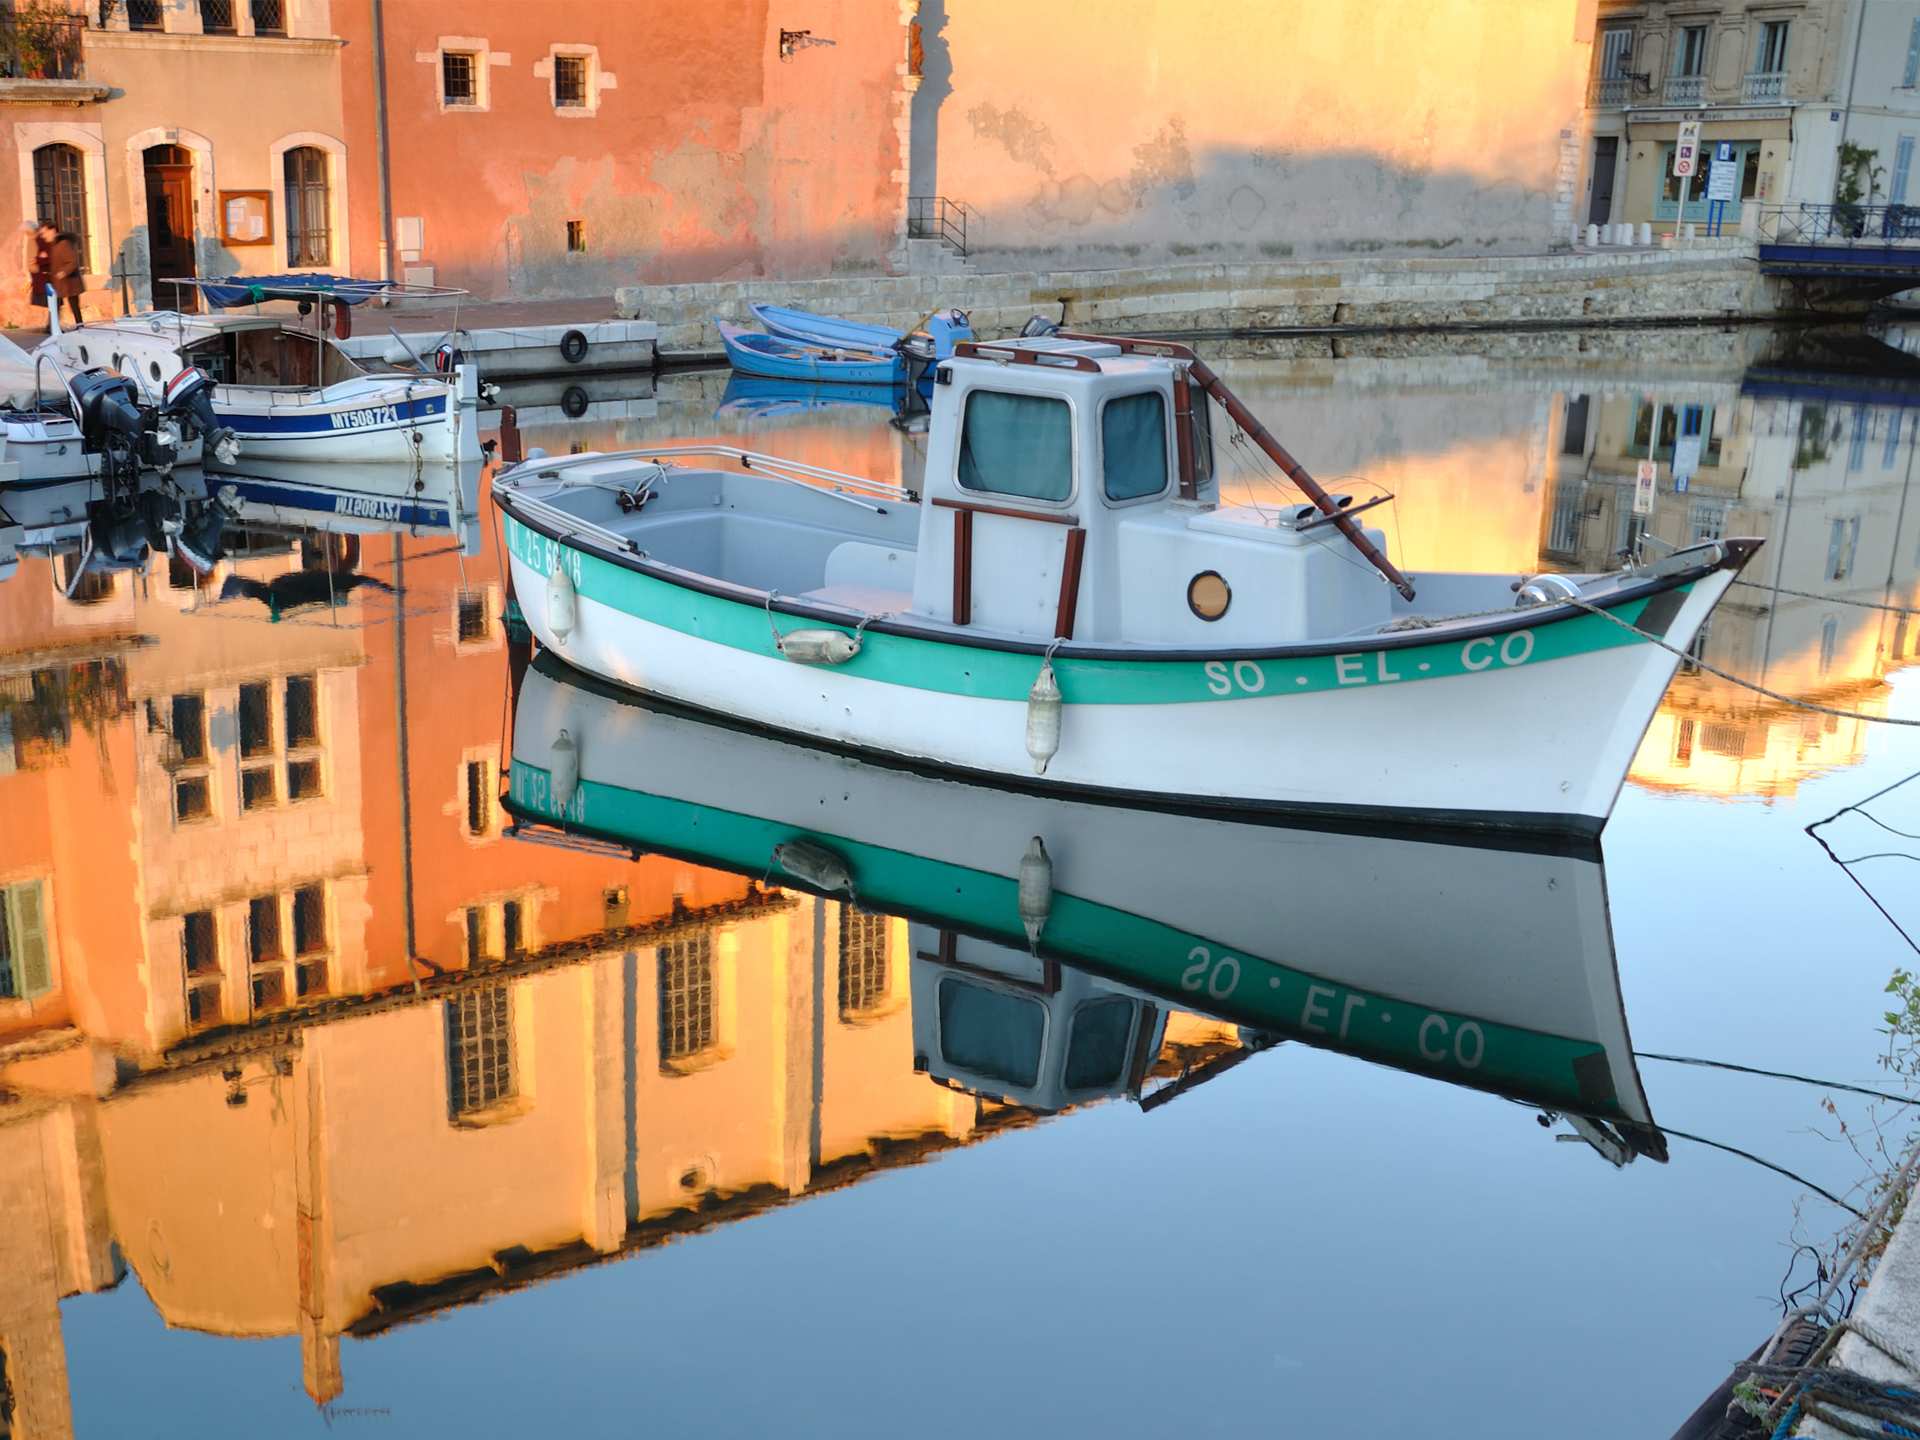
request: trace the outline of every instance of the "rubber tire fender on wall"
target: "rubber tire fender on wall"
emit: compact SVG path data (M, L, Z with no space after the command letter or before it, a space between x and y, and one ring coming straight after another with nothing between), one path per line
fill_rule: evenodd
M586 414L590 401L588 394L581 386L575 385L568 387L563 393L560 404L564 415L572 419L578 419Z
M583 332L577 329L571 329L562 336L559 343L559 348L562 358L571 364L580 363L586 356L588 349L588 341Z

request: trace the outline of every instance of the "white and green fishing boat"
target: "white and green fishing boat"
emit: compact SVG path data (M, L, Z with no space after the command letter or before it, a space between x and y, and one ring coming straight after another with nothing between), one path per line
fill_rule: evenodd
M1058 798L954 778L944 768L854 757L725 722L580 675L544 654L517 680L507 806L518 838L664 853L911 920L916 1067L961 1086L1048 1110L1138 1088L1167 1005L1222 1017L1265 1039L1285 1038L1583 1117L1575 1129L1618 1163L1634 1153L1666 1158L1636 1067L1618 980L1600 847L1594 840L1346 826L1328 819L1300 825L1188 815L1170 807Z
M1759 541L1724 539L1592 576L1399 572L1359 514L1377 503L1326 494L1190 350L1154 342L1067 336L962 345L935 369L925 477L920 492L739 450L693 445L529 460L496 476L515 594L536 640L587 673L725 716L865 754L906 758L1059 793L1176 803L1184 809L1594 834L1605 824L1637 746L1685 650ZM1309 498L1296 506L1218 504L1210 405L1218 404Z

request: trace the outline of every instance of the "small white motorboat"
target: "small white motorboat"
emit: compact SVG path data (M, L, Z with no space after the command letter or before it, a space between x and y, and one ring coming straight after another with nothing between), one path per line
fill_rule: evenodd
M134 380L157 403L178 375L197 367L212 377L214 414L234 433L247 460L432 465L479 460L479 376L473 365L458 365L446 376L368 370L341 350L329 334L330 320L383 290L412 293L408 288L361 281L306 284L247 284L243 279L223 287L244 286L252 300L297 300L303 315L150 312L53 332L34 352L56 355L70 372L104 365ZM195 282L205 292L220 293L217 282Z
M1191 350L1157 342L1065 336L962 345L936 367L923 493L722 447L667 447L526 461L496 476L515 594L536 639L587 673L730 717L869 755L922 762L1051 791L1247 814L1596 834L1607 819L1639 742L1683 654L1759 540L1718 540L1599 575L1400 574L1357 516L1372 505L1326 494ZM1218 505L1208 404L1215 401L1307 496L1304 505Z

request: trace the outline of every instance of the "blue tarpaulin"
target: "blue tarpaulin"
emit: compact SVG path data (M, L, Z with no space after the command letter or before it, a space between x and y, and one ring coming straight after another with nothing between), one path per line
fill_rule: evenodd
M227 283L201 283L198 287L207 304L212 307L229 308L272 299L298 299L317 293L348 305L357 305L375 297L384 290L395 288L393 282L316 274L292 274L273 276L237 276Z

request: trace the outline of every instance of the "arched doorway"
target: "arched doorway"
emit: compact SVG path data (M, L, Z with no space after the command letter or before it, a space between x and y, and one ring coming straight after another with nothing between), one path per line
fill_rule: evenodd
M148 219L148 243L154 305L186 311L198 310L198 292L190 287L165 285L167 279L195 279L193 181L192 153L182 145L164 144L147 148L143 153Z

